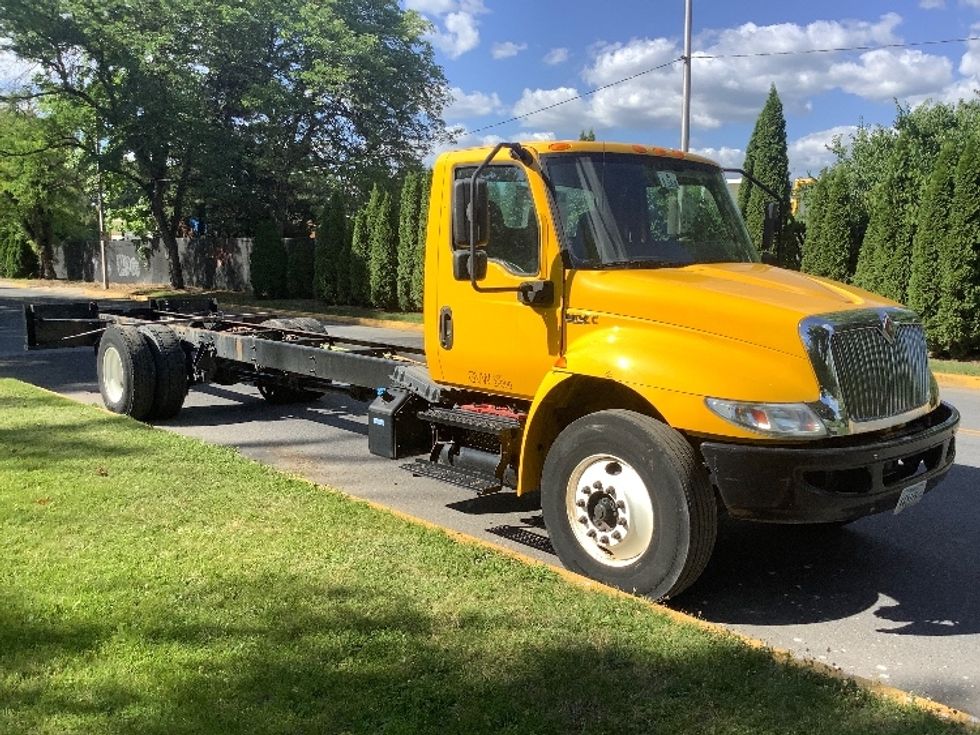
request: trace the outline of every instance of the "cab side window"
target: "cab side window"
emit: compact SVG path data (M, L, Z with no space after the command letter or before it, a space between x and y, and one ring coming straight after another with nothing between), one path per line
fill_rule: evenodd
M489 167L481 174L488 183L489 214L489 232L486 250L488 259L498 262L512 272L523 275L536 275L540 269L538 224L529 185L523 170L515 166L502 165ZM456 168L455 180L469 180L476 167Z

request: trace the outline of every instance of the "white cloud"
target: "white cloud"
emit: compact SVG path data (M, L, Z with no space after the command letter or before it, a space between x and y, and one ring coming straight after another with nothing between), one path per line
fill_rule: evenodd
M533 115L521 123L526 127L567 127L568 122L584 118L589 114L585 102L579 99L575 99L579 93L575 88L564 87L548 90L538 89L534 90L524 89L521 97L514 106L513 111L514 116L521 116L543 108L555 107Z
M427 15L440 15L445 14L455 9L456 3L452 0L406 0L405 5L406 9L414 10Z
M961 4L976 8L980 8L980 0L960 0Z
M928 102L955 104L961 100L975 100L980 90L980 41L971 41L966 43L966 49L957 68L962 78L953 81L941 89L928 91L909 99L910 104L916 105ZM975 36L980 34L980 24L974 24L970 30L970 35Z
M945 0L919 0L919 7L925 9L940 9L945 7Z
M838 137L848 144L858 129L855 125L845 125L811 133L791 142L788 146L788 151L791 171L793 176L801 176L809 174L816 175L824 168L832 164L837 157L828 149Z
M896 97L911 101L923 94L937 94L953 83L953 66L946 57L908 49L881 49L850 56L840 53L799 53L819 49L900 43L896 31L903 19L890 12L873 21L816 21L805 25L786 23L763 26L752 23L701 33L695 43L693 75L692 124L697 129L711 129L730 122L755 120L772 83L776 85L787 113L807 113L815 96L836 89L878 102ZM593 61L583 72L583 80L593 89L631 77L636 77L588 96L588 102L574 103L528 118L521 123L527 127L545 125L567 132L585 127L677 128L681 105L681 67L677 60L682 52L677 40L665 38L636 38L624 43L598 45L592 49ZM569 88L526 91L514 109L516 115L557 101ZM980 48L975 55L961 62L961 67L972 69L975 62L980 67Z
M517 43L510 41L495 43L492 47L491 54L494 59L502 59L512 57L527 49L527 43Z
M502 111L503 107L500 99L496 92L488 94L477 91L467 93L458 87L452 87L450 91L452 100L443 113L446 120L461 119L483 116Z
M741 168L744 162L745 153L741 148L722 147L716 148L712 147L698 148L692 148L690 152L708 158L714 161L724 168Z
M552 65L557 65L563 63L569 59L569 50L563 47L551 49L544 57L543 60L545 64Z
M885 101L895 98L901 99L941 89L952 81L952 65L947 58L924 53L919 50L878 49L861 54L859 63L849 62L834 64L829 71L829 78L843 90L868 99Z
M36 68L36 64L24 61L13 53L5 50L0 50L0 90L9 90L30 82L31 73Z
M420 12L433 24L428 37L432 44L453 60L478 46L480 40L478 16L488 12L482 0L406 0L406 8Z

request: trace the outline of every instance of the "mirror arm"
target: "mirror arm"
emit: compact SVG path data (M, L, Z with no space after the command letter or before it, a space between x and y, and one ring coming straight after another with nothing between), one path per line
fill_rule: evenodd
M507 148L511 151L511 155L525 165L529 165L532 160L528 151L519 143L512 142L500 142L495 146L484 160L476 169L470 178L469 213L470 282L473 289L478 292L500 292L515 291L520 292L520 287L501 287L485 288L480 286L476 277L476 223L474 210L476 198L476 183L480 175L491 163L501 149Z

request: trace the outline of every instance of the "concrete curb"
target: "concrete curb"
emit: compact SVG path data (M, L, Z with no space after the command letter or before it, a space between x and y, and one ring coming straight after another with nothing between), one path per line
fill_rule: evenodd
M972 390L980 391L980 376L976 376L936 372L934 374L940 386L943 387Z

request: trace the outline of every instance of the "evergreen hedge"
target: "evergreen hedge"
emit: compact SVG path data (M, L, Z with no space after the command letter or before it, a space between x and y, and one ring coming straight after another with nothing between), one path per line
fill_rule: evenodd
M310 299L314 298L315 262L315 242L308 238L298 238L285 243L287 268L286 279L286 293L291 298Z
M36 254L22 234L11 227L0 230L0 277L17 278L27 278L37 276L40 270L40 265Z
M368 246L369 250L368 265L370 305L376 308L389 310L397 307L398 303L397 283L398 273L398 245L391 194L376 186L372 192L368 207L367 221L369 233Z
M287 258L281 231L277 224L270 220L262 220L256 227L250 258L250 269L252 289L258 298L281 298L287 296Z

